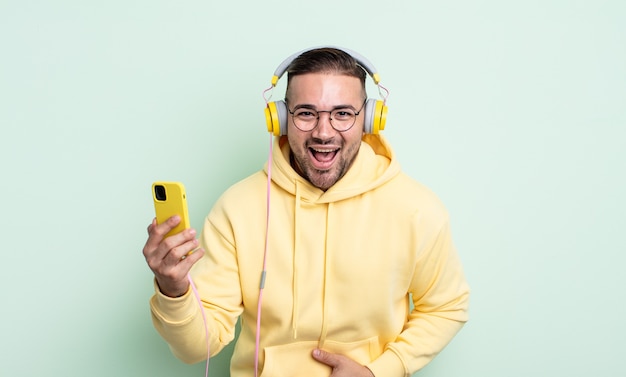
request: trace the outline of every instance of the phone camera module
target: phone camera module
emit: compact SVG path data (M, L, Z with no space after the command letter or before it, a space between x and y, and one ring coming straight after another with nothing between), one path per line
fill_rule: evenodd
M156 199L160 201L165 201L166 199L166 191L164 186L162 185L155 185L154 190Z

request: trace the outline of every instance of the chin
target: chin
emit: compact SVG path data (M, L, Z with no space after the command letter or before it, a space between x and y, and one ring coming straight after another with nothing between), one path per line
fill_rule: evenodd
M313 173L308 175L308 180L316 187L324 191L325 191L334 185L340 178L337 172L331 171L321 173L315 170Z

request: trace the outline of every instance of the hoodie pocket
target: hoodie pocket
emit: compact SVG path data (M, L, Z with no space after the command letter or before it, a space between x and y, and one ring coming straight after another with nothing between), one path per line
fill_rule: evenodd
M315 360L311 355L312 351L319 346L317 341L307 341L269 347L265 348L264 353L265 359L261 377L328 377L332 371L330 367ZM346 343L327 340L322 348L326 351L339 354L346 356L363 365L367 364L380 355L381 352L377 336L359 341Z

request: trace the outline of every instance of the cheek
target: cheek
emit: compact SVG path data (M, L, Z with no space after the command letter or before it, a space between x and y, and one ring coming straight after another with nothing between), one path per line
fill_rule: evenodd
M290 148L292 152L293 153L297 155L302 155L305 151L306 149L304 145L304 138L296 132L290 132L293 130L289 130L287 135Z
M355 138L345 139L344 142L344 152L342 158L346 164L350 165L355 158L358 153L361 143L361 137L353 137Z
M363 135L362 126L359 128L349 130L349 134L345 135L344 136L344 141L347 146L351 149L356 145L356 146L360 145ZM357 125L354 126L357 127Z

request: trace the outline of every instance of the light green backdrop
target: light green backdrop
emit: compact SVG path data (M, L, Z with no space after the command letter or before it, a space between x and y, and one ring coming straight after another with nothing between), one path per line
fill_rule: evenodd
M452 215L454 236L473 290L471 320L449 347L418 376L524 377L529 376L615 376L622 372L625 330L624 278L626 213L626 4L622 1L353 1L119 1L0 1L0 144L2 213L0 227L2 307L0 325L0 376L204 376L204 364L186 366L174 358L152 327L147 306L153 283L140 251L153 213L149 186L154 179L181 180L187 185L192 222L197 227L222 189L262 167L270 142L264 125L262 93L279 61L297 50L321 44L342 45L364 54L379 68L383 84L390 89L387 134L406 172L438 192ZM226 376L227 357L221 356L211 364L211 376Z

